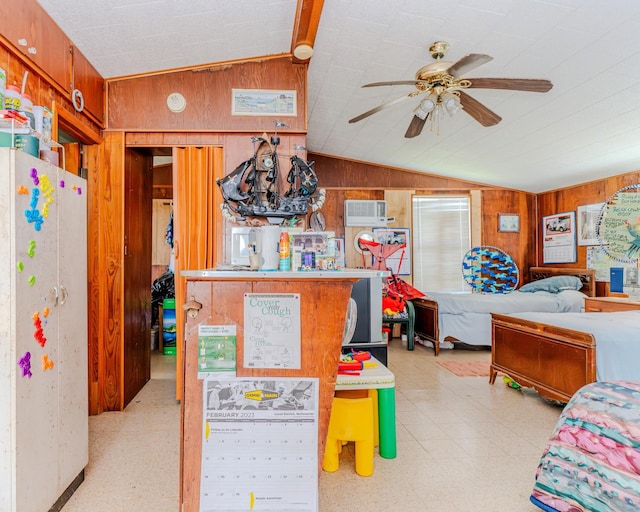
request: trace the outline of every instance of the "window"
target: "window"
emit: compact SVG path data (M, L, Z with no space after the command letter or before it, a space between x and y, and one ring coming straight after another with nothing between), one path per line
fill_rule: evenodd
M416 288L424 292L431 291L469 291L469 287L463 279L461 266L464 256L471 248L470 216L470 196L416 196L412 197L413 223L413 254L414 258L413 283Z

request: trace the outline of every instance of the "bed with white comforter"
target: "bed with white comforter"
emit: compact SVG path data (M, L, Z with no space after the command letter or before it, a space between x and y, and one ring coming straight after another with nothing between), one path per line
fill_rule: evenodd
M580 313L583 309L585 294L576 290L565 290L558 293L551 293L546 291L528 292L515 291L508 294L440 293L436 292L427 292L426 299L437 301L438 309L439 341L454 339L469 345L484 346L491 346L491 313L509 314L527 312L565 313L570 312Z

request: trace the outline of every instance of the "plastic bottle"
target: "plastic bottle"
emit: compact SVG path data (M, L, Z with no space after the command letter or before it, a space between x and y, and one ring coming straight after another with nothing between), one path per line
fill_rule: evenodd
M0 68L0 109L4 109L5 108L4 103L5 92L6 80L6 73L4 69Z
M30 127L35 130L35 122L33 110L33 104L30 95L26 94L22 94L21 97L20 108L20 112L24 115L29 119Z
M290 248L289 233L286 231L282 231L280 236L279 247L279 253L280 257L279 262L279 270L284 271L289 271L291 267Z
M21 95L20 91L18 87L13 85L6 86L4 102L4 108L7 110L11 110L20 111L21 107Z

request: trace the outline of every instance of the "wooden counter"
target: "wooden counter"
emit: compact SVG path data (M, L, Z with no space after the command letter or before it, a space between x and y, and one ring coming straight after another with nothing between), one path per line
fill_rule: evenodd
M359 279L387 274L378 271L352 270L317 272L266 272L201 270L181 272L187 280L187 299L203 304L196 316L186 315L184 354L184 390L181 415L181 466L180 497L184 512L198 512L199 508L203 417L202 405L203 397L202 381L197 378L198 325L236 325L236 351L237 377L279 376L286 377L315 377L319 379L318 460L321 466L337 372L337 364L340 355L347 308L353 283ZM300 293L301 333L301 369L249 369L242 366L244 359L244 293Z

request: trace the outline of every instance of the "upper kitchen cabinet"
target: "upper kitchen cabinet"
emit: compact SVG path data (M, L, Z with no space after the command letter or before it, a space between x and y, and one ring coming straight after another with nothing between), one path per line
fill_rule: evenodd
M72 58L72 72L73 102L76 109L80 106L83 106L99 125L104 128L105 118L105 103L104 80L102 77L81 52L73 45L71 52ZM81 96L83 105L79 105Z
M71 62L70 53L71 41L40 6L37 2L27 1L11 2L3 0L0 4L0 33L20 52L49 76L66 91L71 91Z

